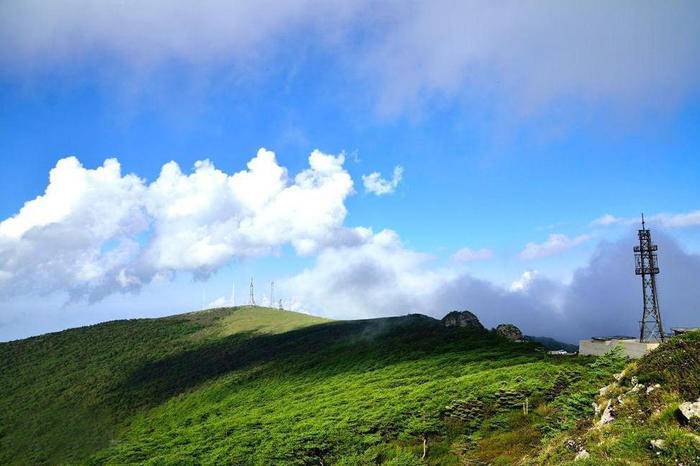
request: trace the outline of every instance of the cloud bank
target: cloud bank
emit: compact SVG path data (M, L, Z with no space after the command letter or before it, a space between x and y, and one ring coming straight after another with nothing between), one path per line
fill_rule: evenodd
M48 3L35 0L10 0L0 3L0 64L6 71L31 73L58 66L71 68L96 57L105 57L140 73L170 63L209 67L212 76L231 64L240 68L233 75L250 75L252 70L266 71L268 61L275 60L292 44L338 57L334 64L348 72L362 89L370 89L378 110L386 115L401 112L443 97L497 96L504 106L526 113L566 100L636 109L666 107L698 91L700 71L700 3L692 0L664 2L655 0L605 2L509 1L494 3L487 0L450 0L395 2L293 0L272 2L207 0L196 4L182 1L135 4L119 1L92 2L85 0L65 0Z
M602 242L588 263L576 271L570 284L566 284L549 279L532 270L525 271L522 276L507 288L477 278L453 268L434 265L431 257L405 248L396 233L387 230L368 236L362 245L327 248L321 253L314 265L283 283L286 290L293 295L301 307L318 314L339 318L363 318L414 313L421 313L440 318L452 309L466 309L474 311L488 327L507 322L516 324L529 334L550 336L572 342L595 335L626 334L636 336L642 306L639 278L635 276L632 247L635 243L633 231L616 243ZM700 291L694 282L700 274L700 255L686 253L668 236L656 234L655 239L659 244L662 273L659 277L661 309L668 330L672 326L700 325L697 304L700 300Z
M288 243L300 254L308 254L330 244L351 244L365 234L362 229L349 229L342 227L347 212L344 201L353 192L353 181L343 166L344 158L313 151L308 158L309 167L292 178L277 162L273 152L261 148L244 171L228 175L206 160L197 162L190 174L183 173L177 163L170 162L164 165L157 179L150 184L132 174L122 175L117 159L110 159L96 169L85 169L75 157L64 158L50 171L49 184L44 194L26 203L16 215L0 222L0 296L68 291L73 298L88 297L95 300L116 291L134 291L152 280L168 279L176 272L184 271L205 276L232 260L268 254Z
M633 229L619 242L602 242L588 264L576 270L570 283L558 282L529 269L509 286L500 286L465 273L459 262L491 258L492 251L463 248L445 265L436 264L435 257L407 248L395 231L343 226L347 215L346 200L353 192L353 180L344 167L344 156L313 151L308 158L308 167L292 177L277 161L274 153L261 148L241 172L226 174L207 160L196 162L192 171L186 174L174 161L164 165L158 177L150 183L134 174L123 174L117 159L106 160L102 166L92 169L83 167L75 156L61 159L51 171L45 193L28 202L15 215L0 222L0 302L10 303L19 296L67 292L72 299L95 301L113 293L136 292L149 283L172 279L177 273L186 272L203 278L231 261L271 254L288 244L300 255L315 255L309 268L279 283L281 294L294 308L337 318L363 318L419 312L441 318L448 310L470 308L489 326L511 321L530 334L553 336L570 341L597 334L635 334L641 307L638 278L634 274L634 261L631 248L637 241ZM654 234L659 245L662 274L659 278L662 311L667 325L700 325L700 289L694 284L700 274L700 255L687 253L660 230ZM591 239L585 235L575 237L553 234L543 243L528 243L519 256L531 260L563 251ZM671 228L694 225L696 212L651 216Z

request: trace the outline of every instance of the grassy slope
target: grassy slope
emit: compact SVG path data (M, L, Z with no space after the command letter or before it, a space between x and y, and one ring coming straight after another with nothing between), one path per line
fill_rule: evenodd
M530 343L516 344L501 340L489 333L470 333L462 329L445 329L435 320L419 316L333 323L306 315L248 307L201 312L160 319L120 321L56 333L0 345L0 463L54 463L67 462L126 463L131 462L178 463L187 461L244 464L407 463L420 461L423 436L428 440L428 462L436 464L464 461L513 462L532 452L546 438L572 425L588 412L595 392L622 366L617 359L551 358ZM476 400L486 406L479 419L467 423L443 417L445 406L460 399ZM494 400L499 389L511 392L518 401L527 395L536 409L524 419L513 407L501 407Z
M609 385L596 400L601 410L611 403L614 421L603 425L596 425L594 417L582 420L576 428L563 432L546 444L539 455L534 455L530 464L572 464L577 451L584 448L591 456L585 461L574 461L578 465L616 465L620 464L693 465L700 464L700 422L682 423L678 415L678 405L685 401L694 401L700 397L700 332L693 332L670 340L638 361L629 364L622 373L620 380ZM652 448L651 440L663 440L663 448Z

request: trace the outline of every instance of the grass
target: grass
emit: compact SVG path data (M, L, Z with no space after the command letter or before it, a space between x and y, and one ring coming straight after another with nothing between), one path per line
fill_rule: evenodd
M491 333L445 328L435 319L414 315L394 318L332 322L306 315L257 307L241 307L186 314L167 318L119 321L0 344L0 464L46 464L69 463L116 464L134 463L157 464L460 464L473 457L486 462L519 462L549 439L592 413L591 403L595 394L623 364L618 358L549 357L537 343L511 343ZM446 417L445 406L476 399L481 409L475 420ZM516 414L526 396L534 410L526 416ZM427 446L426 459L421 461L424 438Z
M594 426L591 419L583 419L575 426L562 432L543 447L541 453L533 456L532 464L572 464L576 452L566 445L572 441L591 455L586 461L576 461L575 465L615 465L622 464L685 465L700 464L700 425L692 423L687 425L679 420L677 406L684 401L695 401L700 395L700 332L693 332L669 340L639 360L627 365L619 381L611 385L607 392L597 399L599 406L604 406L611 400L615 419L607 425ZM659 448L652 446L651 441L663 441L663 446Z

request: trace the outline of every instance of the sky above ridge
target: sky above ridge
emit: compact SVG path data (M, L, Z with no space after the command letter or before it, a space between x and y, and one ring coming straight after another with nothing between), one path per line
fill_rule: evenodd
M399 2L339 1L205 2L59 1L52 3L8 0L0 8L0 341L113 319L158 316L216 306L248 303L250 277L255 277L257 303L270 303L270 281L275 281L275 305L334 318L361 318L418 312L440 317L452 309L471 309L489 326L512 321L527 333L571 340L601 333L636 334L642 301L632 253L640 211L644 211L660 249L661 307L667 326L700 325L700 131L700 6L696 1L540 2L519 1Z

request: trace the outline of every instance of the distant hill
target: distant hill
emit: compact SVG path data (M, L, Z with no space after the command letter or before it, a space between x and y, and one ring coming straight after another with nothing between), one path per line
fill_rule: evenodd
M549 350L564 350L571 353L578 351L578 346L571 344L562 342L552 338L547 337L529 336L524 336L525 340L534 342L539 343Z
M542 448L593 416L591 404L600 389L626 364L620 357L583 358L549 356L537 342L513 343L497 337L493 332L444 327L439 321L421 315L353 321L333 321L291 312L249 306L210 310L164 318L117 321L0 344L0 464L111 463L181 464L186 463L247 464L511 464L528 462L542 454Z

